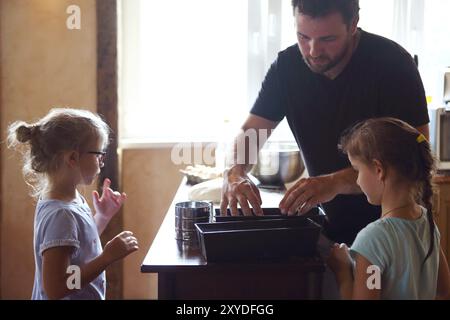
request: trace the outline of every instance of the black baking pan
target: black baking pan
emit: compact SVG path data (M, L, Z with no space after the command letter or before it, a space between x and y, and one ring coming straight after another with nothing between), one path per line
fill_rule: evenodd
M323 225L326 215L321 207L314 207L304 214L300 215L296 215L290 216L282 214L280 208L263 208L263 216L251 215L247 216L243 215L241 208L238 208L238 216L232 216L229 207L227 210L227 215L221 215L220 209L215 209L215 213L214 220L217 222L244 221L256 220L279 219L288 219L292 220L301 219L300 217L312 219L315 222L321 225Z
M256 260L279 259L293 256L300 257L312 256L316 254L318 240L321 228L322 227L310 219L304 217L301 219L277 219L249 220L207 223L196 223L200 247L203 255L207 262L220 262L233 261Z

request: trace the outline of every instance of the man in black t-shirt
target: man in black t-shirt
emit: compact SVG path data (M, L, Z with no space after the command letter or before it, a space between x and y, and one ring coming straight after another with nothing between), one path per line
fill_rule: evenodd
M325 232L331 240L351 244L359 231L369 223L380 217L380 208L370 205L356 183L357 174L351 167L347 157L340 153L337 146L339 138L345 129L362 120L375 117L389 116L401 119L414 126L428 138L428 116L424 88L416 66L410 55L395 42L364 31L357 27L359 16L358 0L294 0L293 5L297 31L298 43L281 52L267 74L257 99L243 127L244 132L249 129L274 129L285 116L302 152L310 178L300 180L288 190L280 204L280 209L287 214L303 213L321 203L329 219L324 227ZM232 165L225 171L221 207L223 213L229 205L232 214L236 215L238 203L246 215L252 214L250 207L258 214L262 214L260 193L246 174L251 168L250 163ZM265 142L260 139L258 149ZM246 153L250 152L253 148L247 148Z

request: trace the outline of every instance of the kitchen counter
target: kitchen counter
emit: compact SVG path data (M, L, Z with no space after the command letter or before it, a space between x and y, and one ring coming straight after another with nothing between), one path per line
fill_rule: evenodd
M440 232L441 238L441 247L445 254L447 258L448 263L450 264L450 232L449 234L450 226L450 175L446 174L447 175L439 174L433 176L433 187L434 191L433 208L435 221L437 225Z
M440 174L433 176L433 180L432 178L433 183L438 184L445 184L450 183L450 175L445 175Z
M175 240L175 203L189 200L187 196L188 187L183 180L177 192L158 232L141 266L141 273L158 273L158 299L320 299L321 292L322 275L326 266L320 257L304 258L293 258L275 262L215 263L207 263L203 257L198 246L194 245L187 245L185 241ZM261 191L264 207L276 207L281 199L283 192L277 192Z

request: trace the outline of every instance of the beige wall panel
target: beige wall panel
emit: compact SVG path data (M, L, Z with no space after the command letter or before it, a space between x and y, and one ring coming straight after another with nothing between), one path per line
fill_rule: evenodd
M124 299L157 299L157 275L140 273L140 266L155 236L170 205L182 179L179 169L183 168L187 165L175 165L171 160L171 148L153 148L151 149L138 149L124 150L122 156L122 175L123 187L128 196L127 202L124 208L124 228L135 233L140 243L140 250L126 258L124 262Z
M96 110L96 29L95 0L0 0L0 6L1 90L1 140L5 139L7 125L13 121L20 119L32 121L46 114L52 106L69 106ZM30 299L34 275L34 263L32 243L33 229L34 204L22 179L18 159L12 151L2 148L1 160L2 180L2 190L0 234L1 238L1 289L0 298ZM81 8L81 30L67 30L66 25L67 14L66 8L73 3ZM92 188L86 188L88 195Z

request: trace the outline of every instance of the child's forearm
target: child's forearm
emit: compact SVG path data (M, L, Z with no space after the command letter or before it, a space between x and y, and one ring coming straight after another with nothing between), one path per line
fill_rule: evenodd
M67 272L59 277L59 280L55 279L53 287L49 282L46 286L46 291L47 297L50 299L61 299L74 292L74 290L80 289L91 282L101 274L111 262L102 253L99 256L82 266L77 266L80 267L80 271L78 275L80 279L73 278L77 273L68 274ZM76 286L78 282L78 280L80 285L78 289ZM76 287L71 288L73 284Z
M94 220L96 224L99 235L101 235L105 229L108 224L110 220L110 219L100 214L96 213L94 216Z
M80 289L82 288L91 282L101 274L111 262L102 254L100 255L86 264L80 267L80 280ZM59 285L59 290L53 290L50 295L48 291L47 293L49 299L61 299L77 290L79 288L69 288L69 284L74 284L68 281L69 277L73 277L74 274L66 274L63 281L59 282L63 285Z
M91 282L101 274L107 267L112 262L107 260L104 254L102 253L94 259L89 262L81 267L81 285L82 287L87 284Z
M336 278L340 294L342 299L346 299L347 300L352 299L353 293L353 276L351 272L352 271L343 271L343 272L336 274Z

